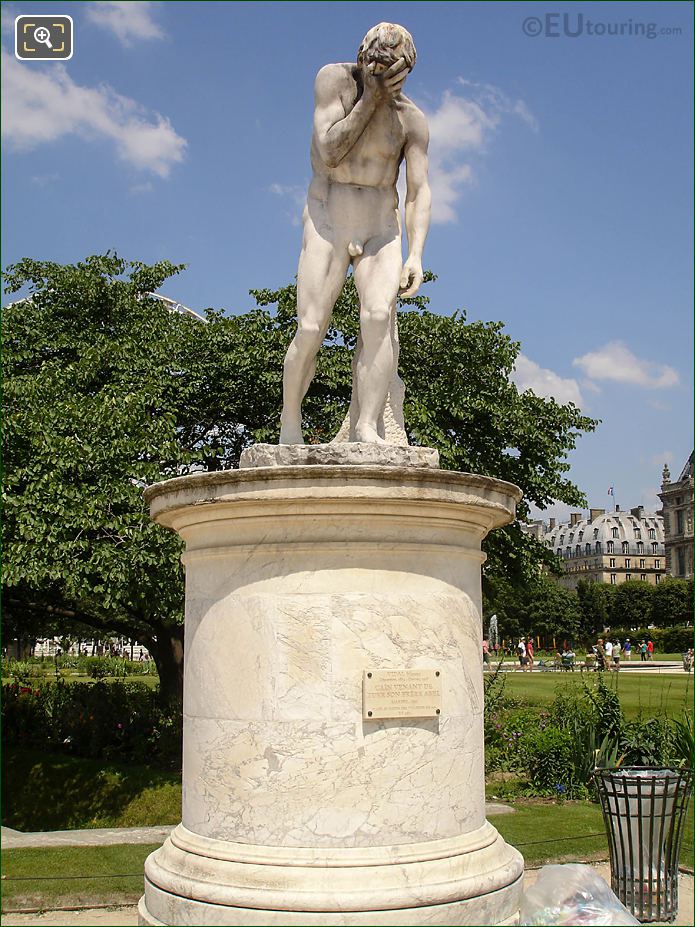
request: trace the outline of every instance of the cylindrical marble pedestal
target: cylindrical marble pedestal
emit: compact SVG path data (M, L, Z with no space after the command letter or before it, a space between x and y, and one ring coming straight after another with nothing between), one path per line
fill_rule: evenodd
M490 529L511 521L521 492L510 484L479 476L433 469L336 465L271 467L192 475L161 483L146 491L154 520L177 531L186 540L186 634L185 638L183 822L148 860L139 923L153 925L512 924L517 910L524 861L485 820L480 595L481 541ZM441 715L431 719L362 720L362 676L365 669L435 668L442 672Z

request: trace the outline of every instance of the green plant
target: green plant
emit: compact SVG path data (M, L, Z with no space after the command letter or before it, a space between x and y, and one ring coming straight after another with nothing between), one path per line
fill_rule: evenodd
M672 761L679 766L684 766L692 768L695 762L695 750L693 717L691 713L684 712L681 719L673 719L672 724Z
M672 727L666 719L651 718L643 720L639 719L625 724L620 739L620 749L624 757L623 764L628 765L653 766L662 766L667 765L672 754Z
M3 687L2 712L2 733L5 744L58 750L78 756L130 762L151 762L167 768L177 768L180 762L182 727L181 705L163 705L156 692L141 682L109 683L99 680L92 684L78 682L67 684L59 680L53 683L41 682L34 688L14 684Z
M570 732L552 727L534 731L525 739L524 748L530 783L536 794L572 797L576 794L578 783L575 781L571 762L573 745Z

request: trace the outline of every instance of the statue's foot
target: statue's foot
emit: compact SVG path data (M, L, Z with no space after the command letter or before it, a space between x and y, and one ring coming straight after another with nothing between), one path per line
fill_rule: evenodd
M304 436L302 433L302 424L301 419L292 421L284 422L281 417L280 422L280 439L279 444L304 444Z
M387 443L378 433L374 427L358 423L355 428L355 440L358 442L383 444Z

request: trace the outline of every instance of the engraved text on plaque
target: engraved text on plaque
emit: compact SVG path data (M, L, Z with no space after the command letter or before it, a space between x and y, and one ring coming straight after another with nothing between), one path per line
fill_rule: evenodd
M378 670L365 670L363 678L363 719L371 720L394 718L434 718L440 715L441 707L441 675L439 670L432 669Z

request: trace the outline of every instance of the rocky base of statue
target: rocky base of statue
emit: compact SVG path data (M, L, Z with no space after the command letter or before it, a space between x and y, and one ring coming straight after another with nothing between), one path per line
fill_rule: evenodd
M146 863L141 925L490 925L516 922L524 861L485 818L481 596L481 541L489 531L513 520L519 489L488 477L417 466L280 465L186 475L147 489L152 518L185 539L186 605L182 823ZM369 717L368 671L398 670L411 713L388 686L385 714ZM410 699L424 671L439 674L438 710L422 716Z
M435 449L423 447L361 442L347 442L312 445L281 445L257 444L242 451L239 465L240 469L268 467L303 466L373 466L435 468L439 468L439 452Z

